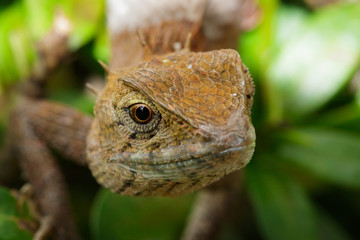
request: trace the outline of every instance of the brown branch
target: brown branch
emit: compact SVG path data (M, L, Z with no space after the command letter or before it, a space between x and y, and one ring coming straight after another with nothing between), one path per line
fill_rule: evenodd
M191 214L186 228L181 239L184 240L206 240L217 239L229 210L234 196L239 189L240 181L241 177L239 171L223 178L220 182L214 184L200 192L194 204L194 208Z

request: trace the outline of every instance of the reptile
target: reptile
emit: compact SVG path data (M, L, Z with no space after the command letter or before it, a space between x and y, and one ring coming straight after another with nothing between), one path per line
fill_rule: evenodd
M94 112L94 117L85 115L76 110L62 104L24 96L12 113L10 130L11 153L18 158L26 178L34 186L34 194L44 221L34 239L42 239L45 232L50 232L55 239L79 239L72 219L68 197L63 177L48 147L57 151L69 159L83 165L88 165L93 175L99 183L117 193L134 196L177 196L203 188L217 181L227 175L244 167L252 157L255 145L255 132L251 120L251 110L255 89L250 73L235 50L228 49L205 51L217 45L220 47L225 44L211 42L203 31L203 17L208 1L198 1L199 16L197 20L192 17L186 21L168 21L141 28L140 41L144 47L138 47L131 60L128 54L124 54L126 61L117 56L118 47L125 51L123 45L137 34L133 31L112 32L112 46L113 58L109 67L105 67L107 71L107 82L102 90L93 89L97 96ZM180 43L184 46L173 51L173 46ZM194 36L192 41L186 40L190 33Z
M90 169L99 182L113 191L128 195L179 195L201 188L244 166L250 159L254 150L255 134L250 117L254 89L249 72L242 63L238 53L234 50L222 50L200 53L189 52L185 50L166 55L156 56L127 71L109 75L107 85L99 95L94 111L95 117L88 137L87 152Z

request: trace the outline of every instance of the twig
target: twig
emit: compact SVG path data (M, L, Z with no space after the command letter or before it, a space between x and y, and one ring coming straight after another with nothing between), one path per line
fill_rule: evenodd
M222 227L225 218L226 218L232 198L235 192L239 190L240 176L239 172L227 176L219 182L205 189L199 193L194 205L195 206L190 216L189 221L181 239L184 240L206 240L217 239Z

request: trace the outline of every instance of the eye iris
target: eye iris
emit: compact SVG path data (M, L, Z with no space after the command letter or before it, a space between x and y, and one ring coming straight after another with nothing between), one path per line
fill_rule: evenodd
M144 104L135 104L131 109L131 115L134 120L138 123L143 123L141 124L148 123L152 118L153 114L151 108Z

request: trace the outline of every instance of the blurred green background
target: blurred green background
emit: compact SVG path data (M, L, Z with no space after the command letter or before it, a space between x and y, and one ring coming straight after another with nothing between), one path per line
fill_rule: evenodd
M257 147L253 158L244 171L243 187L219 239L360 239L359 221L360 217L360 3L356 1L323 1L325 5L316 5L314 0L259 0L261 19L256 28L240 36L238 49L244 63L248 66L256 84L256 96L252 115L257 134ZM9 113L15 97L18 84L28 76L37 58L36 43L50 29L55 11L61 9L74 25L74 30L68 41L72 52L49 77L47 92L49 99L63 102L91 114L94 100L84 89L85 82L103 82L104 72L95 60L100 59L108 63L109 49L105 27L104 4L103 0L0 0L0 138L4 139ZM61 165L68 181L77 222L84 239L178 239L184 226L196 193L178 198L135 198L116 195L98 187L88 170L61 160ZM26 211L20 211L8 189L0 188L0 239L31 239L31 235L19 227L19 220L32 219ZM21 182L13 186L20 187Z

